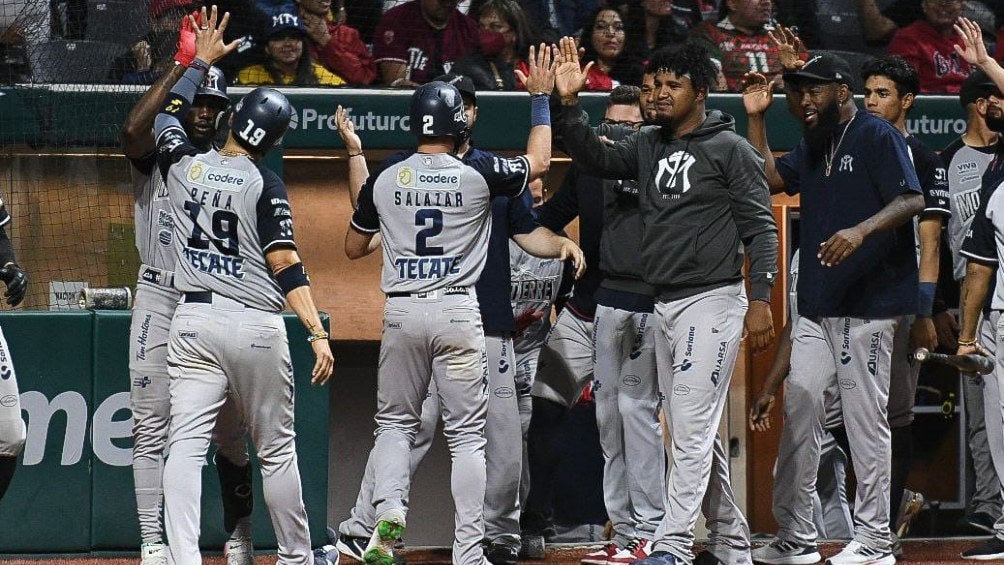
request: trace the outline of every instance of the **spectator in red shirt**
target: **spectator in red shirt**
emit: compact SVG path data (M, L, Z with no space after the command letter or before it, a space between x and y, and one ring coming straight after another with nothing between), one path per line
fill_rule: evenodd
M584 53L582 60L584 63L595 62L588 73L585 89L592 91L608 91L621 84L637 86L641 84L643 67L642 57L640 50L643 38L637 33L627 33L621 13L616 9L605 7L597 10L592 18L586 23L580 40Z
M888 53L902 56L916 68L920 76L920 89L922 93L947 93L956 94L960 91L962 82L972 71L972 67L955 52L954 45L963 45L962 39L956 33L953 26L962 14L965 3L961 0L922 0L921 6L924 17L907 26L900 29L895 33L888 47Z
M296 0L299 7L299 13L306 30L314 59L321 63L325 68L342 77L351 85L370 85L377 76L376 66L370 53L357 30L336 19L331 12L332 0Z
M501 48L504 40L500 34L490 31L482 33L476 21L457 10L458 0L412 0L389 10L382 17L374 33L373 54L380 74L378 81L386 85L398 87L414 87L450 71L454 62L464 55L474 52L480 47L486 56L494 56Z
M764 74L769 80L782 71L777 45L769 38L768 31L772 29L773 9L771 0L727 0L721 5L721 18L717 23L704 22L695 29L694 37L707 43L713 58L720 62L729 90L738 93L744 75L749 71Z

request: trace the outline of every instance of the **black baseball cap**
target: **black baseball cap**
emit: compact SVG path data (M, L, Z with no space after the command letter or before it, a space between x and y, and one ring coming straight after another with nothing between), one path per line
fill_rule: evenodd
M471 103L476 104L477 93L475 84L471 78L465 75L453 73L449 73L433 78L433 81L440 81L454 86L461 94L465 99L469 98Z
M960 102L963 108L980 98L984 98L995 92L1001 91L983 70L977 69L968 76L962 83L959 95Z
M812 82L846 84L853 92L855 82L850 66L846 60L831 53L819 53L809 58L801 68L795 71L783 73L784 82L797 83Z

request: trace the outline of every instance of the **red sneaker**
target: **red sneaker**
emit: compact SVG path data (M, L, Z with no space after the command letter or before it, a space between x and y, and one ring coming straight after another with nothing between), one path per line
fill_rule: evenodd
M615 543L611 542L605 545L601 548L585 555L580 562L584 565L607 565L610 559L620 551L620 549Z
M608 559L607 564L629 564L649 557L652 552L653 541L642 538L635 538L626 546L613 556Z

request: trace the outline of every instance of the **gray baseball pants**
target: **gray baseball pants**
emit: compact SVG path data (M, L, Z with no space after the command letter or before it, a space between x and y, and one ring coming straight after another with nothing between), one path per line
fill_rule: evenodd
M169 563L188 565L201 562L199 551L201 476L214 426L229 393L240 406L259 458L265 499L278 543L278 564L312 564L311 545L298 468L294 426L294 380L284 321L279 314L252 309L214 293L212 304L179 304L172 322L167 361L170 376L171 418L168 439L168 456L164 470L165 523L169 545Z
M22 418L17 380L9 348L1 328L0 331L0 457L17 457L23 449L26 439L26 427Z
M730 483L727 454L717 433L739 349L747 303L743 286L740 282L681 299L656 302L657 328L655 342L660 390L666 400L663 405L672 439L672 465L669 473L666 512L655 536L654 551L668 551L689 565L693 558L694 528L702 507L710 529L709 549L717 558L727 563L747 563L751 562L748 524L735 502Z
M519 496L522 459L513 458L513 454L522 452L520 421L513 379L515 365L511 337L497 335L485 335L485 341L488 354L489 395L485 428L486 490L484 514L486 540L504 539L518 548L520 543L519 516ZM358 497L348 519L338 526L342 534L360 537L369 537L376 522L376 514L372 499L374 473L370 459L367 463ZM412 476L431 446L441 415L439 396L433 380L421 409L421 424L411 452L411 472Z
M452 457L451 486L456 509L452 563L481 565L484 556L481 542L484 537L484 503L486 486L485 425L488 401L488 363L481 317L473 288L468 295L443 295L436 291L423 298L417 296L388 298L385 307L378 375L378 404L376 416L376 437L371 458L374 474L373 499L378 520L406 517L412 465L411 451L421 424L422 407L431 382L435 382L444 422L444 431Z
M1001 512L1002 490L1001 473L1004 469L1004 409L1000 394L1002 381L997 377L999 373L996 369L993 373L984 376L970 373L962 373L964 404L967 416L967 438L973 462L976 482L969 508L970 513L982 512L998 519L994 526L997 537L1004 539L1004 519ZM996 355L997 325L1000 315L999 311L993 311L981 320L979 328L980 344L992 355ZM1000 408L994 412L995 405Z
M656 367L653 324L656 316L650 313L639 313L598 305L594 320L595 369L593 390L600 444L604 457L603 491L606 510L614 530L614 540L621 548L636 536L652 540L665 512L664 494L666 458L658 416L659 408L658 381Z
M144 543L162 541L161 508L163 500L163 476L171 403L167 358L171 322L181 294L172 288L141 282L137 286L131 320L129 361L130 381L130 403L133 416L133 476L141 538ZM219 454L236 465L243 467L249 460L240 407L228 395L213 429L213 443L218 446Z
M584 320L573 314L567 307L558 316L540 352L536 375L532 385L532 395L552 401L569 408L574 405L586 384L593 378L593 322Z
M814 419L822 423L827 403L819 390L836 390L841 419L847 431L857 483L854 519L856 541L880 551L890 551L889 506L891 435L888 419L889 390L894 338L900 319L823 318L818 321L801 317L793 331L792 367L786 386L786 395L793 395L792 406L811 407L817 414ZM816 543L816 533L811 521L811 496L819 463L818 440L815 448L791 457L788 463L792 468L786 476L797 478L798 484L792 494L791 515L785 515L779 537L804 544ZM791 416L786 413L786 434Z

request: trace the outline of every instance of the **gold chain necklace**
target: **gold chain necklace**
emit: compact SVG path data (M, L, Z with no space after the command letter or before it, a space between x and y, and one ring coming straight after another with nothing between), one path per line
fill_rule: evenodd
M245 152L241 151L235 151L231 150L219 149L218 153L223 156L237 157L244 156L249 156L249 154Z
M832 163L835 156L840 147L845 136L857 114L856 112L848 122L839 139L835 147L833 146L831 137L831 150L828 157L824 155L825 169L825 176L828 177L831 175Z

